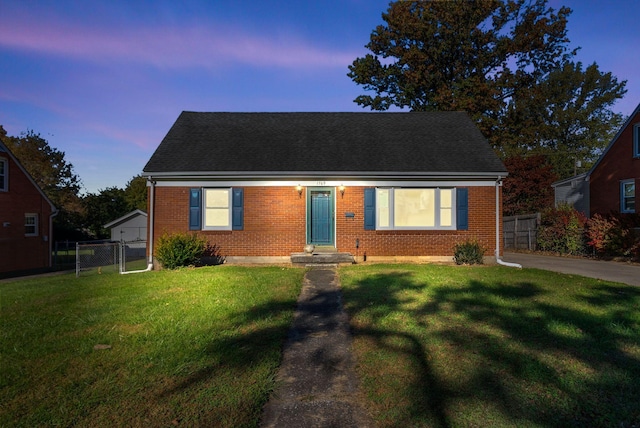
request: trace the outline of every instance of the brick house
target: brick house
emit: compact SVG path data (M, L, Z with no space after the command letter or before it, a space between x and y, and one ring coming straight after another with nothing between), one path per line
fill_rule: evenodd
M565 179L552 184L554 188L556 205L560 203L568 203L588 217L598 214L604 215L614 212L633 214L639 212L636 206L638 187L640 183L640 103L622 126L598 160L587 173Z
M0 140L0 274L46 269L51 268L52 219L58 211L7 147Z
M288 262L308 244L314 244L316 253L337 252L368 260L451 261L455 243L476 239L486 249L487 261L492 261L499 244L501 217L501 181L507 174L506 169L466 113L458 112L397 113L208 113L182 112L144 168L149 185L149 249L165 233L193 231L206 237L210 243L218 245L227 262Z
M638 188L640 184L640 103L618 132L589 173L589 196L590 214L607 214L613 211L632 214L639 212L636 205Z

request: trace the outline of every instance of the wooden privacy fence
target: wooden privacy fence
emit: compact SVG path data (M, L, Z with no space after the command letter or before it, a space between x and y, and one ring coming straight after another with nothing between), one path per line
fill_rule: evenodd
M522 249L535 250L537 247L537 234L541 219L540 213L512 216L507 216L503 217L503 243L504 249Z

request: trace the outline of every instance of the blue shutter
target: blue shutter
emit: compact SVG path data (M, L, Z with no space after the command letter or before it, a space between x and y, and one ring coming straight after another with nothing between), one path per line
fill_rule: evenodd
M243 188L232 188L232 230L243 230Z
M456 226L457 230L468 230L468 188L456 188Z
M202 217L201 210L201 188L191 188L189 194L190 192L189 201L189 230L200 230Z
M375 188L364 188L364 230L375 230L375 214L376 210L375 203Z

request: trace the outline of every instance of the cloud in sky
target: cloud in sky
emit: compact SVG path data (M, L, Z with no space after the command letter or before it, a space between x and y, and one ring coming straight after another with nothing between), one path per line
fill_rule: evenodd
M81 25L74 22L65 22L55 19L37 22L27 17L10 17L0 18L0 46L6 49L58 56L95 62L141 63L171 69L198 67L213 69L236 64L264 67L293 68L323 68L346 67L358 54L354 52L338 52L318 47L294 37L267 38L249 33L242 29L221 25L204 25L200 23L177 26L166 24L155 26L144 25L117 29L105 27Z

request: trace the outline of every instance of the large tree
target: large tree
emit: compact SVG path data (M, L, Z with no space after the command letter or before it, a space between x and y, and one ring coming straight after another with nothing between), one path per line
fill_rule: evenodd
M583 72L580 65L569 62L577 51L569 48L566 26L571 9L564 7L557 10L547 7L547 0L465 0L461 1L400 1L391 3L387 12L382 15L386 25L379 25L372 33L367 47L371 52L350 64L348 77L374 95L359 95L354 102L374 110L386 110L394 106L415 111L442 110L463 110L468 112L497 151L504 156L521 155L532 147L541 146L540 142L529 135L540 133L547 135L544 146L565 149L562 137L548 132L549 126L556 126L559 119L554 116L564 111L566 117L561 119L562 126L583 120L570 115L582 115L585 103L589 104L590 123L600 120L605 128L619 119L609 109L613 102L624 94L625 82L618 83L610 74L602 74L595 64ZM545 109L552 119L544 121L532 116ZM564 101L547 106L546 99L560 99L562 93ZM590 131L587 125L579 125L581 131ZM603 90L605 97L594 96ZM575 107L563 110L568 103ZM607 142L599 140L600 147ZM597 130L598 135L608 133ZM581 142L573 139L571 144Z
M103 228L104 225L126 214L131 211L131 207L127 202L125 195L125 191L117 187L110 187L99 191L98 193L89 193L84 196L83 201L85 205L85 209L84 224L87 230L89 230L93 238L100 239L109 238L110 232Z
M131 210L139 209L146 212L147 208L147 180L140 175L136 175L126 185L124 191L124 197Z
M58 214L54 219L54 239L77 239L82 237L77 232L82 214L82 205L79 193L81 186L80 178L75 174L72 164L66 161L65 153L50 146L46 140L32 130L27 131L18 137L9 136L0 124L0 138L31 176L36 183L59 210Z

